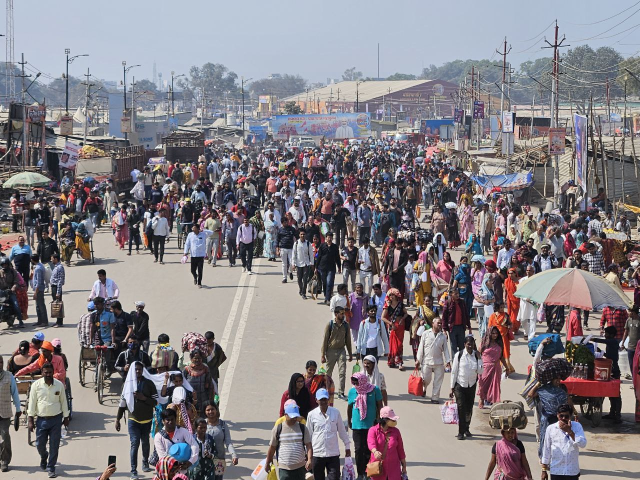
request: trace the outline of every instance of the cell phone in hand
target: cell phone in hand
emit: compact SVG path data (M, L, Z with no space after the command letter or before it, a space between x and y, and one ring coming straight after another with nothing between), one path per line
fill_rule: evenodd
M116 464L116 456L114 455L109 455L108 458L108 466L113 465L115 466Z

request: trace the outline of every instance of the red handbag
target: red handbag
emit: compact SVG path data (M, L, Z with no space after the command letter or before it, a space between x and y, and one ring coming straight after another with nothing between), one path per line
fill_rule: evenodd
M408 383L408 393L412 395L421 397L424 396L424 383L419 370L415 368L410 377Z

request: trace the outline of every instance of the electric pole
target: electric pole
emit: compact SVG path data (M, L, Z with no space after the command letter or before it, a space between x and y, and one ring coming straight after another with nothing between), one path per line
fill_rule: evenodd
M85 73L86 81L82 84L86 86L85 101L85 111L84 126L83 141L83 145L86 145L88 132L89 109L90 87L95 85L90 82L90 72L88 67L87 71L87 75Z
M24 52L21 56L22 61L20 62L22 74L20 75L21 79L21 99L23 114L22 136L21 153L21 160L23 171L29 159L28 154L28 139L27 116L26 94L25 79L32 76L25 74L25 67Z
M558 122L558 103L559 105L558 90L559 58L558 47L566 47L570 45L563 45L565 38L564 36L558 43L558 34L559 28L556 19L555 26L555 32L554 43L552 44L544 38L549 47L542 47L545 48L554 48L553 61L551 99L551 128L557 128ZM557 155L554 155L554 203L557 207L559 203L560 188L559 181L559 160Z

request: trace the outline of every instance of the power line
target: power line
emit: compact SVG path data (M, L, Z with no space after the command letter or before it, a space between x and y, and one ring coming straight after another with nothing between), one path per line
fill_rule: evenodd
M582 26L586 26L595 25L601 23L602 23L616 17L640 4L640 0L633 5L612 16L609 17L595 22L589 23L576 23L566 22L571 25Z
M625 22L635 15L639 12L640 12L640 8L620 22L606 30L594 36L582 39L572 40L574 42L581 42L593 39L596 39L602 35L609 32ZM607 38L611 38L609 37L604 37ZM619 33L623 33L625 32L621 32Z

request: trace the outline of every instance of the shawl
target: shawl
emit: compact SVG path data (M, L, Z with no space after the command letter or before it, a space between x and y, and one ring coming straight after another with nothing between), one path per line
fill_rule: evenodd
M172 397L172 403L180 409L181 417L186 427L192 435L194 432L187 410L186 405L186 392L185 388L181 387L175 387Z
M507 440L503 437L500 441L496 442L496 459L498 467L507 479L519 480L527 478L527 474L522 466L521 459L521 453L517 445ZM517 441L517 435L515 439Z
M166 456L159 459L156 465L156 473L153 480L171 480L169 476L176 463L176 459L170 456Z
M358 384L353 387L356 389L357 395L355 403L355 407L359 410L361 420L365 419L367 415L367 395L376 388L375 386L369 382L367 374L364 372L358 372L353 374L351 378L355 378Z
M381 389L382 379L383 378L379 371L378 367L378 363L376 359L373 355L368 355L363 358L363 360L371 361L374 365L373 370L371 375L367 375L367 377L372 385L376 386ZM364 373L366 374L366 369Z
M485 334L481 340L481 344L480 353L481 353L490 346L491 342L491 335L494 330L498 333L498 337L496 342L500 347L502 352L504 352L504 349L502 336L499 330L496 326L492 326L486 330Z
M480 293L485 301L493 301L495 296L493 290L488 287L487 282L492 279L494 274L490 273L486 273L483 278Z

